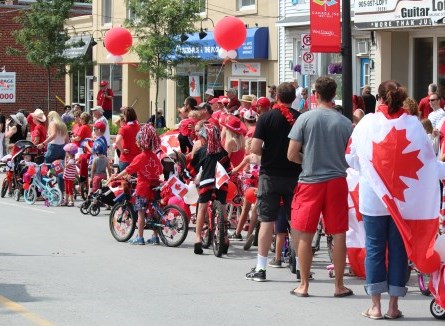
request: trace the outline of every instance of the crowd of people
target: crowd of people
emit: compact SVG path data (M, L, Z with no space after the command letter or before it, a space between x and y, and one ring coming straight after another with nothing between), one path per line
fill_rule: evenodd
M428 96L419 103L408 97L405 89L395 81L386 81L379 86L377 97L373 96L369 86L364 86L362 96L354 98L354 118L352 122L341 114L341 109L334 102L337 86L331 77L318 77L310 92L293 81L269 86L268 96L259 98L246 94L239 98L236 89L231 88L226 91L226 96L214 97L212 92L206 92L206 100L199 104L195 98L187 97L177 113L181 119L177 127L180 150L187 158L187 168L197 187L199 192L194 245L194 254L203 254L201 233L208 204L213 195L225 206L227 198L228 184L216 188L216 167L220 165L239 182L246 199L235 231L225 240L246 240L244 250L250 249L253 241L252 226L257 218L261 222L256 266L245 274L246 280L266 281L266 267L282 267L280 254L267 262L273 234L277 234L277 248L281 248L286 234L291 229L291 240L296 252L297 278L301 283L289 293L298 297L308 297L312 262L312 241L321 216L325 230L334 237L333 258L335 277L333 296L337 298L354 295L353 291L345 286L343 279L346 261L346 232L348 228L348 187L346 179L348 166L359 170L359 212L363 215L366 232L366 293L371 296L371 306L361 315L374 319L403 317L398 305L398 298L406 295L406 270L408 258L399 230L386 206L370 183L364 164L378 164L363 157L362 143L357 141L350 146L353 155L345 156L350 139L361 139L379 119L396 122L407 115L416 120L412 132L422 132L437 160L444 160L442 141L445 113L436 85L431 84L428 89ZM137 175L135 209L138 213L138 233L129 243L137 245L160 243L156 233L146 242L143 235L146 206L153 198L152 187L159 185L162 167L159 155L161 142L155 127L164 128L166 122L160 109L144 124L139 123L135 110L130 107L122 108L118 123L119 130L113 145L110 140L109 110L102 106L95 106L89 114L76 105L61 116L54 110L45 115L40 107L27 116L21 111L8 117L0 116L0 154L5 155L17 141L27 138L29 132L31 141L41 152L47 164L62 163L65 172L59 177L59 185L64 194L64 205L73 207L73 182L77 175L81 183L91 181L92 191L97 190L103 180L113 174L108 156L115 149L119 172L112 178L120 178L130 175ZM107 87L109 83L102 81L99 99L104 106L112 95ZM389 291L390 300L387 312L382 314L381 295ZM245 239L241 234L249 215L251 223ZM386 267L386 249L389 253Z

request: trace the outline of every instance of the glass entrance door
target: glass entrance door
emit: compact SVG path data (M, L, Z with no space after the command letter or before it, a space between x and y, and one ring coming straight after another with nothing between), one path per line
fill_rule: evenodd
M86 93L85 110L86 112L90 112L90 109L94 107L94 91L93 86L94 80L94 76L87 76L85 77Z
M414 47L413 60L413 94L415 99L419 101L426 95L428 86L433 80L433 37L427 37L425 38L415 38L413 43Z

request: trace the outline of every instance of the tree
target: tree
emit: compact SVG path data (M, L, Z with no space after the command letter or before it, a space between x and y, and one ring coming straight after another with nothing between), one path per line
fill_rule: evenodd
M140 63L138 66L138 71L148 73L149 77L145 80L138 80L138 85L148 87L151 81L155 82L156 91L155 100L155 111L158 106L159 84L162 79L173 79L176 77L171 74L171 69L183 62L194 62L198 59L181 55L180 50L180 35L197 31L193 24L199 20L200 1L196 0L126 0L130 11L134 13L134 18L126 21L126 25L133 29L137 41L133 49L138 55L140 59ZM176 53L175 60L172 59L175 52Z
M48 110L50 109L51 89L51 72L55 70L57 73L56 77L59 77L67 73L67 67L71 65L79 66L80 62L84 60L83 58L68 58L63 55L64 51L71 46L66 43L69 39L68 30L63 26L69 17L70 10L74 4L74 0L39 0L31 4L29 10L25 10L14 19L23 27L12 32L18 47L11 47L7 49L8 55L19 56L24 56L31 63L42 67L47 70L48 94Z

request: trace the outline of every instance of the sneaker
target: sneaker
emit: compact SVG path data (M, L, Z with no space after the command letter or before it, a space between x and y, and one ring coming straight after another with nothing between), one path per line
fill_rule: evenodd
M251 234L246 238L246 242L244 246L244 250L249 250L251 247L253 243L254 239L254 235L252 234Z
M132 245L145 245L145 241L143 237L140 238L136 236L136 237L129 241L128 242Z
M252 268L250 272L246 274L245 279L248 280L252 280L258 282L262 282L266 281L266 270L262 270L256 271L256 268Z
M296 270L296 277L297 281L301 281L301 277L300 270ZM309 280L313 280L314 279L313 277L313 273L311 272L310 271Z
M240 234L236 234L236 232L233 233L233 234L229 236L229 239L238 240L243 240L242 235Z
M160 243L160 240L158 236L153 236L145 242L148 244L157 245L161 244Z
M276 258L273 258L270 262L269 260L268 266L275 268L281 268L282 266L281 260L276 260Z
M202 243L200 242L198 242L194 244L194 253L199 255L203 254Z

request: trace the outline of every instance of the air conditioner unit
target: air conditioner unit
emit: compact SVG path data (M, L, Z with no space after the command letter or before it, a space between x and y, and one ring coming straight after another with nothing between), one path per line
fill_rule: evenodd
M357 44L357 54L360 55L365 55L369 54L369 45L368 41L364 40L362 41L358 41Z

